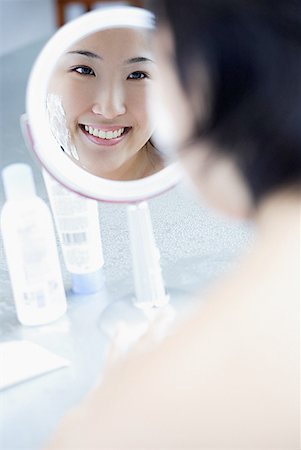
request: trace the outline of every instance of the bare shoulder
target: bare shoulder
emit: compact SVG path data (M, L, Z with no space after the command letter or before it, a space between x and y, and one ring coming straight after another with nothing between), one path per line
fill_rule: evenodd
M291 318L287 318L288 324L282 323L283 329L279 329L279 315L269 316L265 310L254 306L247 308L231 297L223 296L209 299L207 305L193 318L155 350L150 353L133 357L110 372L101 387L92 393L86 401L62 428L61 437L65 439L68 434L73 443L87 449L91 448L142 449L201 448L210 444L220 448L238 446L253 448L298 448L298 358L294 332L286 336Z

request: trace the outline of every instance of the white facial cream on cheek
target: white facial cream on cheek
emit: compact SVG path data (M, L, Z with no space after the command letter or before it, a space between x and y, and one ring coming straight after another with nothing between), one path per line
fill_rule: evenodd
M63 105L62 100L60 96L56 94L51 93L47 95L46 105L51 129L53 135L58 143L68 155L73 157L74 159L79 160L79 157L76 148L72 142L70 132L68 129L67 124L66 114Z

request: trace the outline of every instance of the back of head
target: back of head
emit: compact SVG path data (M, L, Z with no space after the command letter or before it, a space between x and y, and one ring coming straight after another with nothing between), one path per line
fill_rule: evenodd
M256 204L268 193L289 186L299 187L301 179L301 0L190 0L186 2L179 0L162 0L158 11L159 21L168 23L174 35L177 65L180 79L188 96L202 96L201 76L197 93L195 81L191 89L191 80L196 67L206 71L209 90L208 96L209 100L206 114L203 118L196 115L196 131L199 136L204 137L213 143L217 154L231 155L248 184Z

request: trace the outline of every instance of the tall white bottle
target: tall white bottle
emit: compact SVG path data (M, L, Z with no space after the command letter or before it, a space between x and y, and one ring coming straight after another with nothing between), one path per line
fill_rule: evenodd
M40 325L52 322L64 314L67 308L66 299L60 267L52 218L48 207L44 201L36 195L33 178L30 166L23 164L13 164L6 167L2 172L4 187L7 200L1 212L1 228L5 251L18 318L23 325Z

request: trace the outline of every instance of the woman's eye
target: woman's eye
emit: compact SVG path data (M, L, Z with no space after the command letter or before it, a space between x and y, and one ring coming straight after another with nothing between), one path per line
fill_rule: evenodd
M148 76L145 72L141 72L137 71L132 73L128 76L128 79L137 80L148 78Z
M71 69L72 72L75 72L81 75L90 75L94 76L95 74L94 72L90 67L86 66L78 66Z

